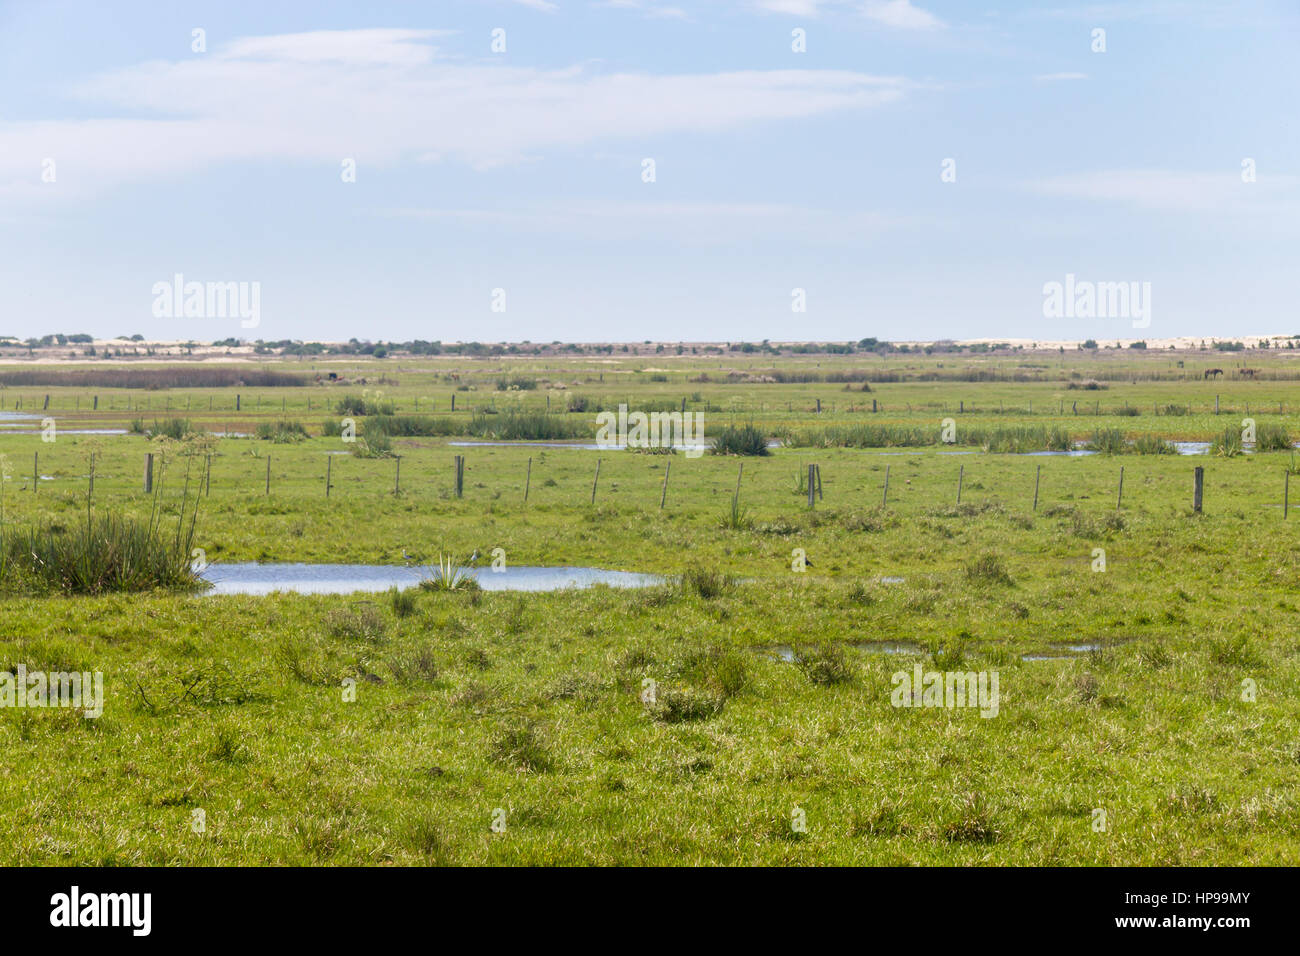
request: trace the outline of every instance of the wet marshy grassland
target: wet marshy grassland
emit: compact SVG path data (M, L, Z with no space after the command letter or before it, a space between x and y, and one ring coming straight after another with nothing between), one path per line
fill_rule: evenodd
M192 428L120 436L1 434L5 555L26 564L0 581L0 671L103 672L106 704L95 720L68 709L0 707L0 815L6 864L537 864L562 863L1295 864L1300 858L1300 515L1282 516L1291 454L1274 433L1254 452L1225 440L1200 457L1161 453L1156 439L1212 442L1249 416L1300 438L1300 388L1284 359L1250 359L1280 377L1213 383L1163 357L1043 359L1043 369L990 358L962 380L928 357L782 359L789 382L740 365L646 356L620 363L573 359L563 369L491 361L353 362L344 376L379 378L394 415L433 416L452 425L385 422L368 430L376 446L356 455L339 422L352 416L359 441L383 407L337 409L347 386L103 388L92 427L186 415ZM437 563L451 555L487 570L498 547L509 565L566 565L658 573L662 585L530 593L435 587L344 595L214 596L192 588L178 560L198 547L208 562ZM551 395L550 435L594 435L594 407L613 403L704 411L706 438L730 424L776 438L814 429L822 439L752 455L449 445L513 408L512 436L528 438L527 416L543 417ZM997 716L964 707L893 707L894 673L998 672ZM4 409L40 407L47 389L60 427L92 394L81 384L0 389ZM1123 441L1089 457L1027 456L1039 430L1057 445L1120 428ZM82 587L41 570L51 553L102 586ZM97 565L76 558L81 535L119 542ZM864 444L860 437L881 424L928 441ZM1004 442L962 443L966 424L1003 431ZM956 447L927 443L945 416L956 420ZM1204 467L1203 512L1191 509L1194 467ZM141 488L145 454L155 454L155 492ZM808 507L808 464L819 465L820 491ZM825 381L864 368L883 381ZM466 458L460 497L453 456ZM1083 421L1083 397L1104 407ZM270 370L309 376L295 361Z

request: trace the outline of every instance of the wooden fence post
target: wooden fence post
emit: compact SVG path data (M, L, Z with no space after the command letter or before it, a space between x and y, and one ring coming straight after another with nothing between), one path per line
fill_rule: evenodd
M330 494L332 474L332 455L327 455L327 473L326 490L326 497L329 498Z
M964 476L964 464L959 467L959 479L957 489L956 503L959 505L961 500L961 495Z
M205 456L205 480L204 484L205 490L205 496L210 496L210 478L211 454Z
M524 497L524 502L526 503L528 499L529 493L531 474L531 469L532 457L530 456L527 464L526 479Z
M395 498L400 494L400 467L401 455L395 456L396 460L395 482L394 491Z
M740 462L736 487L733 497L733 511L738 507L738 502L741 485L741 479L743 475L743 462Z
M265 495L269 496L271 475L271 456L267 455L267 460L265 484Z
M591 502L594 505L596 498L597 488L599 477L601 463L601 459L598 458L596 466L592 489Z
M1124 476L1124 467L1121 466L1119 476L1117 500L1117 511L1121 509L1122 505L1122 500Z
M1289 498L1289 469L1284 472L1284 487L1283 518L1286 519L1288 514Z
M819 463L816 467L817 489L819 500L823 500L824 497L822 491L822 484L820 472L820 467Z
M1193 507L1195 513L1202 513L1203 491L1203 482L1204 470L1203 466L1196 466L1194 473L1194 494Z
M661 496L660 510L664 509L668 487L671 468L671 459L669 459L665 472Z
M34 457L33 486L33 494L37 491L39 480L39 452L35 452Z
M815 475L816 465L809 463L807 475L808 507L815 508Z
M153 480L153 459L154 457L152 453L147 453L145 457L145 461L143 483L144 491L147 495L152 492Z
M1039 499L1039 490L1041 475L1041 464L1036 466L1036 473L1033 506L1032 510L1036 512Z
M884 482L884 489L882 499L882 509L887 508L887 504L890 470L890 466L887 464Z

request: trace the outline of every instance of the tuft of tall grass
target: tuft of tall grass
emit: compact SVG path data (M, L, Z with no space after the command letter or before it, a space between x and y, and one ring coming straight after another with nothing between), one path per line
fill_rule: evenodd
M974 584L991 584L1010 585L1014 583L1001 557L991 552L986 552L966 564L964 571L967 580Z
M1143 434L1136 437L1131 448L1135 453L1143 455L1152 455L1176 454L1176 448L1168 441L1152 434Z
M1123 430L1116 428L1100 428L1095 430L1092 438L1087 447L1092 450L1108 455L1125 453L1127 446Z
M1234 457L1243 453L1243 446L1240 429L1236 426L1229 426L1219 435L1215 437L1211 444L1210 453L1222 457Z
M765 434L753 423L741 425L728 425L716 435L710 450L710 454L721 455L765 456L770 454Z
M437 437L464 434L465 424L449 417L380 414L369 418L364 425L366 434L383 434L396 437Z
M362 435L352 444L351 453L354 457L363 458L387 458L393 455L391 438L388 434L380 430L373 430L366 426Z
M255 430L255 437L260 440L268 440L278 444L290 443L300 441L310 437L301 422L288 420L281 420L273 423L269 422L258 423Z
M1289 451L1293 449L1292 440L1285 427L1272 423L1265 423L1258 426L1256 432L1256 451Z
M851 682L854 678L854 673L843 647L839 644L828 642L816 646L797 649L795 656L795 663L812 684L819 686L832 686Z
M482 438L507 441L518 440L561 440L592 436L591 426L555 415L549 415L544 412L509 411L490 417L481 413L474 415L469 424L468 434Z
M184 439L193 432L190 421L186 419L173 417L162 420L155 419L152 427L145 432L149 438L164 437L179 441Z
M392 402L371 401L361 396L349 395L343 397L337 402L335 410L337 415L346 416L365 416L387 414L393 414L394 406Z
M720 596L734 587L736 581L724 572L699 566L692 566L682 573L678 579L678 585L683 592L693 593L706 600L712 599Z
M738 498L733 496L729 507L720 520L720 526L723 530L738 531L750 530L753 526L753 520L748 510L740 505Z
M87 496L85 521L69 529L55 523L11 532L0 522L0 591L59 591L70 594L99 594L115 592L137 592L159 589L190 591L206 586L190 562L198 507L197 496L191 509L187 489L178 511L174 535L162 530L161 501L163 482L160 478L155 488L151 513L146 520L115 513L96 514Z

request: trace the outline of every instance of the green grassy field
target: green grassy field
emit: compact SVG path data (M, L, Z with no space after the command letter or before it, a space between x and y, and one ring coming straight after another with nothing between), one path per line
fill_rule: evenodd
M204 430L253 432L259 422L301 421L313 437L288 444L240 437L172 443L136 435L0 435L5 530L84 522L93 452L95 509L145 516L155 501L141 489L145 453L154 453L165 518L200 495L195 541L211 561L401 562L504 549L510 565L590 565L666 574L663 588L537 594L413 591L408 602L385 595L224 597L164 593L78 597L14 591L3 597L2 671L103 671L106 703L97 720L59 709L0 708L0 820L8 834L3 863L538 863L1235 864L1300 862L1300 547L1282 505L1290 453L1052 457L988 453L960 442L964 428L1057 425L1082 442L1098 428L1206 442L1248 416L1299 433L1300 389L1289 355L1249 355L1257 380L1204 382L1201 370L1240 361L1215 354L1084 355L1022 357L811 357L665 356L613 359L271 363L293 373L337 372L351 383L272 389L3 388L0 406L54 417L59 431L183 415ZM355 458L348 443L320 434L341 396L363 392L405 414L474 416L476 409L526 407L592 424L594 413L561 413L573 393L603 404L680 403L706 415L706 432L750 420L771 435L867 422L938 432L942 417L955 419L959 445L878 449L780 447L763 457L659 455L530 446L450 447L448 437L393 438L394 458ZM999 672L998 716L965 709L892 707L892 674L918 664L937 671ZM773 367L804 375L860 370L902 380L861 383L725 381L730 371L753 376ZM800 477L819 465L822 492L811 509ZM1192 512L1192 471L1205 467L1204 510ZM536 377L537 389L498 391L499 378ZM454 495L453 455L466 456L463 497ZM800 548L812 566L791 569Z

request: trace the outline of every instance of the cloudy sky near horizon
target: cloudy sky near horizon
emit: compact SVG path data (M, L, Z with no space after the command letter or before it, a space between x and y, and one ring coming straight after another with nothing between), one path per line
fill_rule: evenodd
M428 3L130 3L0 0L0 333L25 337L59 331L202 339L681 340L1031 337L1049 339L1300 333L1300 126L1300 8L1291 0L1132 0L1124 3L928 0L458 0ZM152 287L180 272L189 281L260 282L261 318L254 330L229 317L156 318ZM1135 331L1131 318L1043 317L1043 286L1070 274L1082 281L1151 283L1150 324ZM806 313L791 311L793 289L806 290ZM493 289L505 289L505 312L493 311ZM793 30L805 31L806 53L793 50ZM1105 52L1093 52L1095 29L1105 29Z

